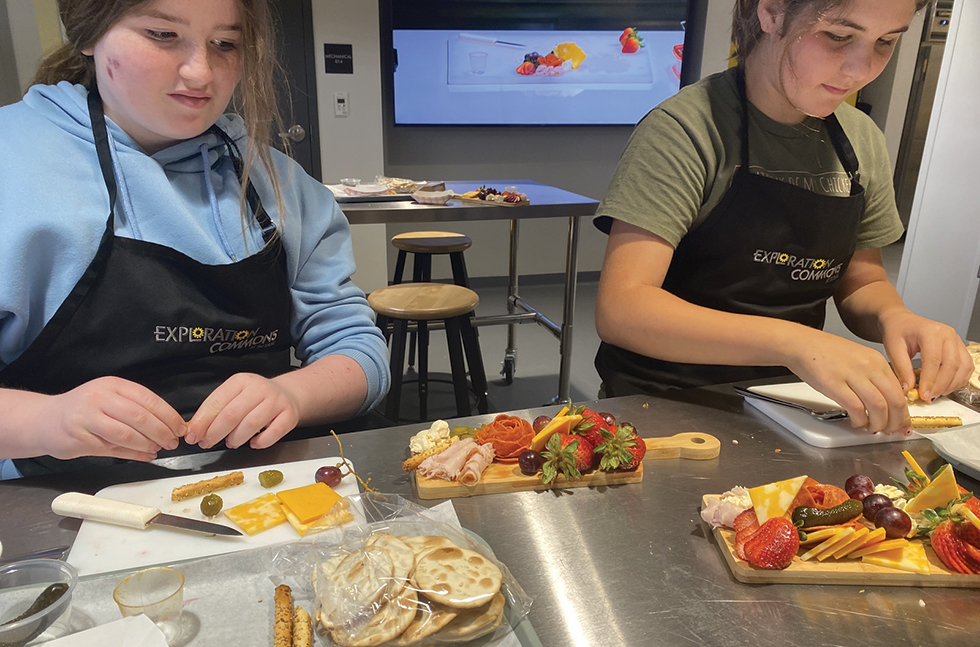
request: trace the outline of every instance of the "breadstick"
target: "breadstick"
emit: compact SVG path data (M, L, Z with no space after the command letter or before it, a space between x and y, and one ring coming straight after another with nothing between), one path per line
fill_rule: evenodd
M911 416L912 428L942 428L962 426L962 418L957 416Z
M415 471L425 459L438 454L446 450L454 443L460 439L457 437L453 436L429 449L413 456L402 463L402 469L407 472Z
M293 617L293 630L292 647L311 647L312 643L312 620L310 615L303 607L296 605Z
M273 647L292 647L293 637L293 607L291 591L289 585L278 585L275 590L275 609L273 643Z
M180 486L173 489L171 498L173 503L200 495L206 494L244 483L244 476L242 471L236 471L228 474L197 482Z

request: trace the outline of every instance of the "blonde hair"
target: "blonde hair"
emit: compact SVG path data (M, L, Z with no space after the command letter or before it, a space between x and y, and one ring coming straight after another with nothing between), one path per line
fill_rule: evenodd
M735 56L744 61L761 39L764 33L758 18L758 7L760 0L737 0L733 9L732 38L735 48ZM802 17L809 17L814 23L822 15L831 10L847 6L851 0L781 0L783 7L783 20L781 37L791 33L793 27L798 27L797 20ZM928 5L930 0L916 0L916 12Z
M280 227L283 221L283 203L280 181L272 160L271 148L273 133L279 133L285 130L276 95L276 81L284 83L285 73L277 57L275 32L269 0L236 0L241 14L242 26L241 65L242 78L231 102L231 109L243 117L249 137L245 154L240 203L244 231L246 208L245 192L254 162L259 160L269 175L275 197ZM83 54L83 50L93 47L118 20L147 4L152 0L58 0L59 13L68 41L41 62L32 84L54 84L65 81L92 88L95 82L95 67L92 58Z

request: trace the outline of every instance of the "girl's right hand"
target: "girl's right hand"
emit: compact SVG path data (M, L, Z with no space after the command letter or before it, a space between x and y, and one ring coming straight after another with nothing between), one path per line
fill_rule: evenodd
M881 432L911 434L912 430L906 399L900 383L883 355L871 348L825 332L810 329L811 334L802 340L789 369L815 389L835 401L848 412L852 427L867 428L869 433Z
M60 459L67 459L85 456L106 456L139 461L152 461L160 449L175 449L187 427L180 416L168 403L148 389L136 383L118 377L102 377L90 381L60 395L44 396L37 418L44 453Z

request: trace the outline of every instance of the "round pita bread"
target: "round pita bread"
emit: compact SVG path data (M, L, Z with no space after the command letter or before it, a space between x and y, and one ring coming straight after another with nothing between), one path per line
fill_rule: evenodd
M367 547L350 553L334 564L333 558L320 565L320 573L316 579L316 593L321 612L321 623L327 630L349 622L354 614L371 605L385 592L394 572L394 565L388 552L378 547Z
M400 539L410 547L414 551L416 564L418 560L429 552L438 548L449 547L457 547L457 544L447 537L436 535L434 536L416 536L400 537Z
M501 622L505 605L505 598L503 594L498 592L493 597L491 601L482 607L460 611L454 620L435 636L441 641L455 641L472 639L494 630Z
M390 641L401 635L412 622L416 616L418 608L418 598L416 592L409 588L404 588L401 595L391 598L382 605L375 616L353 636L339 630L331 630L331 638L341 647L374 647Z
M393 564L393 572L387 592L388 597L396 597L408 582L415 565L415 555L413 550L399 538L386 533L375 533L369 537L366 545L380 548L388 552Z
M454 546L435 549L427 553L417 561L415 570L412 580L418 591L430 599L454 608L467 609L483 606L499 591L502 581L502 573L494 563L475 551Z
M412 622L400 636L390 643L391 647L401 647L414 644L418 641L439 631L453 620L460 611L423 598L419 598L418 612Z

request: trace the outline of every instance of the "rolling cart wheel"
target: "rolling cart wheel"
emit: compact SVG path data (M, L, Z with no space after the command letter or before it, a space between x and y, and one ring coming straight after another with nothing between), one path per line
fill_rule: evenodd
M501 363L502 367L500 374L503 378L506 385L511 385L513 382L516 360L512 357L506 357Z

